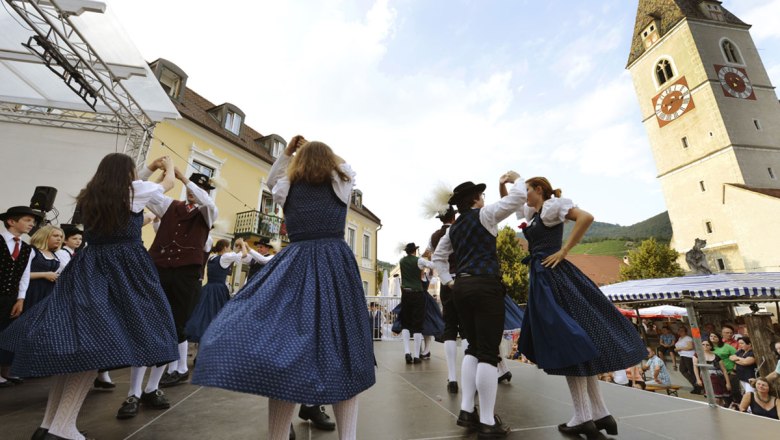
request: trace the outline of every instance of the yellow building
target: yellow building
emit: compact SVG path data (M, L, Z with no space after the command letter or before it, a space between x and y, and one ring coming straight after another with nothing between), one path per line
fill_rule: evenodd
M159 59L150 64L151 68L181 115L183 119L161 122L156 127L148 156L149 160L165 155L171 156L175 164L188 176L195 171L211 177L218 187L211 192L219 211L219 217L212 232L213 240L243 237L253 246L261 237L281 240L284 245L287 241L281 207L273 203L270 190L266 183L273 161L282 154L287 142L277 134L263 135L244 123L245 113L235 105L228 103L216 105L186 86L187 74L169 60ZM345 238L355 253L365 290L372 293L376 291L377 233L382 221L362 204L362 192L355 190L347 217ZM183 199L185 194L184 186L178 183L168 195ZM154 238L154 232L148 227L144 233L144 242L149 246Z

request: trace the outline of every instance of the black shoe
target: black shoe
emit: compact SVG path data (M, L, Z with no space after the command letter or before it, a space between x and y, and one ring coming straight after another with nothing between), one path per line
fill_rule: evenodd
M499 377L498 376L498 381L499 385L502 381L506 381L507 383L511 382L512 376L512 375L511 371L507 371L506 373Z
M422 362L420 358L418 357L416 357L412 359L412 364L418 364Z
M43 440L48 432L48 429L47 429L40 427L38 428L37 428L33 435L32 434L31 440Z
M93 383L93 387L98 390L112 390L117 387L114 383L102 381L98 379L95 379Z
M154 409L166 409L170 408L170 404L162 391L159 389L149 393L143 393L140 399L141 403L145 406Z
M293 425L291 424L289 436L289 440L296 440L296 433L295 433Z
M431 355L430 352L426 354L421 354L420 357L420 359L430 359Z
M177 371L175 371L169 375L167 379L161 379L159 384L160 388L165 388L187 383L189 378L190 372L188 371L184 373L180 373Z
M15 385L19 385L24 383L24 379L17 377L12 376L8 377L3 376L7 381L12 383Z
M406 364L412 364L413 360L412 359L411 354L407 353L406 355L405 353L405 360Z
M311 406L301 405L298 416L304 420L310 420L316 429L328 431L332 431L336 429L336 425L325 412L324 406Z
M599 431L596 426L594 422L591 420L578 425L569 427L566 423L558 425L558 430L563 433L569 435L576 435L585 434L588 440L592 440L600 438Z
M0 388L9 388L14 386L15 385L13 382L9 381L2 381L4 382L0 382Z
M612 415L608 415L600 419L594 421L595 426L599 430L606 430L607 434L612 435L618 435L617 425L616 421Z
M447 386L447 391L451 394L457 394L458 392L458 385L457 381L448 381Z
M475 408L473 412L469 412L462 410L460 412L456 424L459 426L467 428L471 430L478 428L480 423L479 416L477 409Z
M122 419L127 419L135 417L138 413L140 401L138 397L134 396L130 396L125 400L120 408L117 413L116 418L121 420Z
M489 439L506 437L510 431L509 426L502 423L498 415L494 415L495 423L492 425L487 425L480 422L477 433L477 439Z

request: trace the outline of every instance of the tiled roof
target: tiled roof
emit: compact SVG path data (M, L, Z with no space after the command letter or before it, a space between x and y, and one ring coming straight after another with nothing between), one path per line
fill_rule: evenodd
M358 207L355 203L350 203L349 208L354 211L375 222L381 226L381 220L371 211L363 205L362 207Z
M760 188L750 187L745 185L739 184L729 184L729 185L750 191L777 198L780 198L780 189L772 188Z
M645 52L645 47L641 32L655 19L660 19L660 38L668 32L679 22L684 19L709 20L698 6L703 0L639 0L633 38L627 65L631 65L635 61ZM721 6L723 10L726 23L744 26L749 26L733 14Z
M270 164L273 164L274 160L268 150L255 141L263 137L260 133L245 124L242 124L239 137L235 135L221 126L219 121L208 112L217 106L189 88L185 88L181 102L174 100L173 101L181 115L185 118L210 131L218 136Z
M620 269L621 264L623 264L622 259L612 256L577 254L567 254L566 259L577 267L581 271L599 286L615 283L619 281ZM518 243L524 250L528 251L528 242L522 237L517 238Z

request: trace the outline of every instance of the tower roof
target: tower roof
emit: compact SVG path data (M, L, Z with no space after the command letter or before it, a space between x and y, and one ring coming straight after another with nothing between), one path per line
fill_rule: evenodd
M671 30L676 24L685 19L713 21L707 17L699 6L705 0L639 0L634 33L627 65L629 66L646 52L641 32L655 20L659 21L659 31L661 37ZM743 26L750 26L721 6L725 23Z

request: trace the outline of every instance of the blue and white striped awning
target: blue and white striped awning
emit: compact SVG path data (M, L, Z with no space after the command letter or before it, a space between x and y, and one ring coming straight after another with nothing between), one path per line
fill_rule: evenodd
M602 292L613 302L644 302L676 300L681 300L687 297L703 301L716 300L745 299L743 300L780 299L780 272L757 272L755 273L721 273L710 275L638 280L624 282L601 287Z

